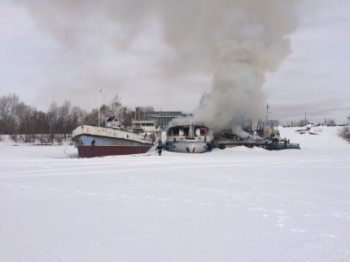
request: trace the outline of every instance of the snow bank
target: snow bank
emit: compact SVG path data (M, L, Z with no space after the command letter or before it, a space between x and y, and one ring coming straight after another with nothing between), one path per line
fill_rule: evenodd
M350 144L345 140L338 135L340 130L344 127L336 127L319 126L317 127L312 127L308 130L304 127L296 127L288 128L280 127L278 128L280 132L281 138L285 137L290 140L291 143L299 143L302 149L321 148L349 148Z

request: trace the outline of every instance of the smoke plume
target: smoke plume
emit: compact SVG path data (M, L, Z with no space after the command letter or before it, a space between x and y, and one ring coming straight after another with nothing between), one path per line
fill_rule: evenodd
M264 111L265 98L263 88L265 72L273 72L291 51L288 37L297 27L297 17L296 6L299 0L173 0L169 1L155 0L75 0L16 0L28 8L40 29L71 47L87 44L99 46L107 43L126 50L140 33L152 34L148 27L159 28L163 40L172 51L164 55L159 67L165 77L178 77L182 75L194 75L203 74L212 76L212 87L208 97L200 107L194 111L195 118L216 129L226 128L238 114L246 119L259 117ZM186 96L186 90L179 87L177 91ZM181 101L179 101L179 109L181 109Z

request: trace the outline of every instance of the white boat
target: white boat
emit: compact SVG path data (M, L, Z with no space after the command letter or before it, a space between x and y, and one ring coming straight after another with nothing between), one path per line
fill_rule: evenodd
M213 138L212 133L207 126L200 124L194 124L190 123L186 125L174 125L168 128L166 132L166 142L164 148L169 151L173 152L190 153L203 153L207 151L211 150L211 141Z
M146 153L154 144L160 138L161 130L155 121L141 120L134 120L133 125L129 128L125 128L120 125L119 119L115 119L113 116L106 120L108 121L105 127L82 125L73 130L72 139L78 149L78 153L79 157L93 157L113 155L122 155Z

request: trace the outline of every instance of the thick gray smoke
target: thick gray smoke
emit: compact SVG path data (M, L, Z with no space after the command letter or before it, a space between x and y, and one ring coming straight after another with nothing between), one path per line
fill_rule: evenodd
M223 22L216 34L216 53L215 57L218 67L213 79L211 92L195 112L196 119L204 121L215 130L226 129L241 123L242 119L256 119L262 116L264 112L265 97L262 89L265 73L274 71L285 57L291 52L290 43L287 37L296 29L297 22L296 9L296 1L275 1L234 1L238 4L235 9L222 12Z
M157 0L75 0L16 0L28 7L38 26L58 39L72 46L87 42L101 44L105 41L112 42L117 48L127 48L136 36L141 32L147 32L147 27L154 24L159 25L164 42L175 51L163 59L162 69L165 76L191 75L199 73L213 76L212 87L207 100L194 112L196 120L205 121L207 125L216 129L222 129L232 122L233 117L241 115L247 118L255 118L263 114L265 101L264 93L262 89L264 82L264 74L275 70L281 62L291 51L288 36L296 29L297 23L296 5L299 0L173 0L169 1ZM104 34L106 22L110 25L108 33ZM180 87L178 91L186 95L186 91ZM181 100L178 106L181 110Z

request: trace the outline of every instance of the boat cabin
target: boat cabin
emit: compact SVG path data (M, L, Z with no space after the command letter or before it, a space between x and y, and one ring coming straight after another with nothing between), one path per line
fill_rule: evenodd
M133 120L132 123L132 128L133 130L140 129L145 133L150 132L160 131L160 128L156 122L152 120Z
M178 136L191 137L191 136L195 137L206 136L208 131L208 128L204 126L202 126L192 125L193 126L193 130L192 132L191 125L182 125L183 126L176 126L170 127L167 131L167 136Z
M116 129L121 128L122 126L120 119L115 117L116 116L109 116L106 120L106 127Z

